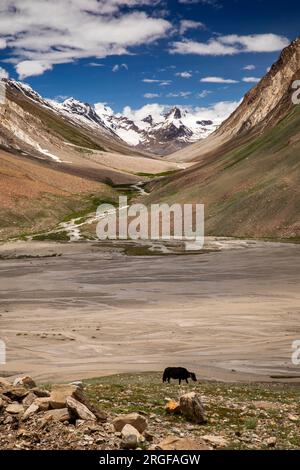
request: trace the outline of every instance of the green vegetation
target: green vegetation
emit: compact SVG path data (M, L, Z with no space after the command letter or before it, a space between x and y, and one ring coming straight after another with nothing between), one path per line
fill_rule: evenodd
M68 222L74 219L81 219L83 222L90 213L96 212L97 208L102 204L110 204L116 207L116 202L112 199L100 197L93 194L85 198L81 201L81 205L86 206L79 210L74 210L68 214L63 218L63 222ZM76 221L80 224L82 222Z
M107 412L117 414L133 412L141 412L153 417L158 419L158 427L164 430L165 435L171 434L174 427L187 434L191 438L206 435L222 436L227 440L227 449L247 449L268 448L267 441L269 437L276 437L276 449L292 449L300 447L300 406L299 402L300 390L298 386L282 384L233 384L201 381L187 385L178 386L178 382L173 381L169 384L162 384L160 373L142 373L140 374L124 374L107 377L97 378L85 381L87 394L94 404ZM181 415L167 415L164 408L166 401L166 397L177 400L180 395L189 391L197 391L204 399L208 423L204 425L195 425L191 427ZM259 402L267 403L268 407L260 407Z
M170 170L165 172L159 173L136 173L137 177L138 176L149 178L165 177L173 175L179 172L181 170Z
M40 234L33 236L32 239L36 241L48 241L65 242L70 240L67 232L65 231L58 231L56 232L52 232Z

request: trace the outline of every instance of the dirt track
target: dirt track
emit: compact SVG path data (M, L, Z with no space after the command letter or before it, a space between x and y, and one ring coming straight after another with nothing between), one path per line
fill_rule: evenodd
M62 257L0 260L0 338L6 341L8 349L8 363L0 368L0 373L29 373L40 380L59 380L98 376L120 372L161 370L168 365L182 365L195 370L200 377L234 380L271 380L270 376L300 375L300 368L291 364L291 343L300 338L299 245L263 244L250 248L187 256L128 257L118 253L112 253L87 244L39 245L27 244L28 254L63 253ZM0 254L8 254L7 247L1 247Z

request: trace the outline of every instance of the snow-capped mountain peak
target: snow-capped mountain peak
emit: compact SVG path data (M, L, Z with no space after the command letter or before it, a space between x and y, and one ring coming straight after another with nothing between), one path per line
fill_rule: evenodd
M107 104L98 103L94 106L72 97L66 99L62 102L44 98L36 92L29 85L9 79L10 83L27 97L45 107L78 124L100 130L109 136L120 139L127 144L140 150L144 150L162 155L171 153L199 140L206 137L218 127L216 123L211 120L201 119L189 110L177 106L162 110L161 115L157 112L137 117L133 112L131 117L114 112Z

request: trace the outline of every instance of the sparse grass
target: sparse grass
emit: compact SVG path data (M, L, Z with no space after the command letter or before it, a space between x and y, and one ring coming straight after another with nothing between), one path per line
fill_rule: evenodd
M179 172L181 170L177 170L171 170L159 173L146 173L140 172L135 174L138 176L149 178L165 177L173 175Z
M45 233L33 236L32 239L36 241L47 241L66 242L70 240L70 239L67 232L65 231L61 231L57 232L53 232Z
M268 448L267 441L268 437L277 437L276 449L294 449L300 447L300 436L299 421L294 422L289 419L290 414L299 416L300 410L300 387L282 384L230 384L214 382L201 382L186 384L180 386L174 381L170 384L162 384L161 374L153 373L143 373L139 374L124 374L93 379L85 381L87 394L94 404L109 413L117 414L133 412L139 412L146 413L155 427L156 418L158 421L157 428L166 435L172 433L176 427L187 436L192 438L210 434L224 437L228 444L226 448L231 449L259 449ZM188 391L197 391L203 398L205 405L208 421L206 425L192 425L179 415L167 415L164 408L167 397L177 400L179 396ZM273 409L261 409L255 405L255 401L266 401L277 406Z

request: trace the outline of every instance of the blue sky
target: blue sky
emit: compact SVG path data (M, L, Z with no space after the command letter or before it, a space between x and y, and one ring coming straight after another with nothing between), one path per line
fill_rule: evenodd
M188 107L208 107L222 101L239 101L244 94L277 58L283 46L299 35L300 2L295 0L278 1L248 0L40 0L0 0L0 75L23 80L47 98L72 97L91 103L105 102L116 111L121 112L125 106L135 110L151 103L170 106L176 104Z

